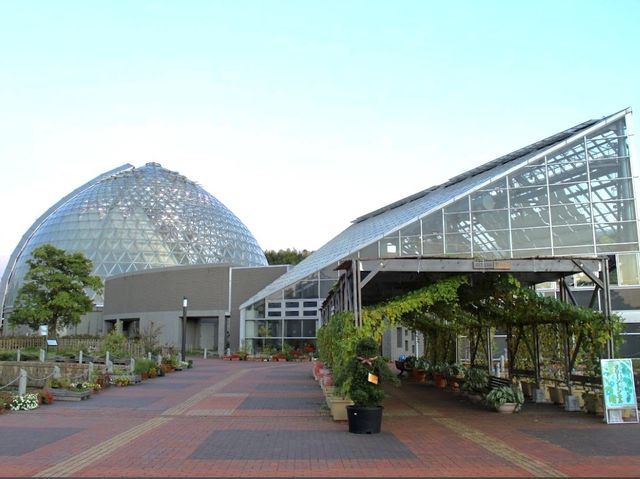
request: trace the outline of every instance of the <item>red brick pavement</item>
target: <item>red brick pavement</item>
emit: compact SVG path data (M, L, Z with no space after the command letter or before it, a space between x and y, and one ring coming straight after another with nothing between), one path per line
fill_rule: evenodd
M311 377L311 363L280 363L232 362L196 359L194 368L125 388L109 388L87 401L43 406L34 411L8 413L0 416L0 476L34 476L115 477L119 476L314 477L529 476L639 476L640 468L640 426L636 424L606 425L598 418L581 413L568 413L555 406L527 404L520 414L503 415L487 411L450 392L404 380L402 386L388 391L382 435L364 436L349 434L345 423L333 422L324 406L322 392ZM12 434L24 441L37 436L39 445L26 451L1 447Z

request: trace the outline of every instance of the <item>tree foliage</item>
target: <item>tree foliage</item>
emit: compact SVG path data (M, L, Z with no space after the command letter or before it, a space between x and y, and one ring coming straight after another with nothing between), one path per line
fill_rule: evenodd
M264 253L268 261L269 265L285 265L287 264L294 265L299 263L313 252L305 249L299 251L296 249L288 249L275 251L276 250L265 250Z
M69 254L64 251L49 244L45 244L33 250L31 257L27 262L29 269L25 276L24 284L18 292L13 311L8 318L11 325L25 325L36 331L43 324L47 324L51 335L56 334L60 328L77 325L82 315L92 311L93 303L85 290L89 289L100 295L103 288L102 279L91 274L93 267L91 260L80 253Z

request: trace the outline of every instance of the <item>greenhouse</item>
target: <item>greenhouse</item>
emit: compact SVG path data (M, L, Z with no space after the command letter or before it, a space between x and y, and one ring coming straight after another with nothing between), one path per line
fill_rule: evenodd
M249 347L258 349L265 334L274 346L298 339L287 334L289 321L302 320L296 313L281 314L279 308L289 300L323 301L337 276L337 266L347 260L435 257L473 258L477 260L496 261L518 258L576 257L607 257L609 266L611 306L625 318L626 354L640 356L639 328L640 290L638 230L632 168L633 148L629 141L630 108L597 120L590 120L501 157L451 179L357 218L353 224L298 265L242 305L241 316L244 326L240 328ZM589 302L594 281L582 271L567 277L567 284L579 303ZM415 336L411 341L390 345L389 355L415 352ZM548 295L559 294L556 281L538 284L539 290ZM599 300L594 306L601 309L605 306Z

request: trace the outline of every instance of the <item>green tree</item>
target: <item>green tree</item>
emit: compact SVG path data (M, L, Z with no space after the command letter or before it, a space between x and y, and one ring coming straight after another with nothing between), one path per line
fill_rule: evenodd
M13 311L8 319L11 325L25 325L36 331L41 324L48 325L50 334L56 334L60 328L77 325L82 315L93 310L93 303L85 290L90 289L100 295L104 285L99 277L91 275L93 267L91 260L80 253L69 254L64 251L49 244L45 244L33 250L31 257L27 262L29 270L25 276L24 284L18 292Z
M274 250L265 250L264 253L268 261L269 265L282 265L287 264L294 265L300 262L313 252L305 249L299 251L296 249L289 249L276 251Z

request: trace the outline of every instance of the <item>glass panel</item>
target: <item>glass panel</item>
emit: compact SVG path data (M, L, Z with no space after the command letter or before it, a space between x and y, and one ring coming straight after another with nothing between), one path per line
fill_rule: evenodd
M588 183L581 183L579 184L574 184L554 185L550 186L550 200L551 204L568 204L576 202L581 203L586 203L590 201L588 187Z
M630 176L629 158L616 158L612 159L591 160L589 165L591 180L596 181L611 180L619 178L629 178Z
M269 320L271 321L267 321L267 325L269 333L269 336L274 337L281 337L282 335L282 321L273 321Z
M315 337L316 335L316 321L314 320L306 320L302 321L302 327L303 329L302 336L307 337Z
M551 248L550 229L548 228L528 228L526 229L512 230L512 246L514 250L536 248Z
M421 234L421 227L419 219L418 221L414 222L400 230L400 235L401 237L410 236L416 236Z
M583 160L582 162L569 163L551 164L548 165L549 181L550 184L555 184L577 182L588 182L587 165Z
M284 296L286 299L303 298L318 298L318 281L300 281L293 286L286 288L284 292Z
M302 337L302 321L298 320L285 320L285 337Z
M640 256L636 252L631 254L620 254L617 256L618 285L636 285L640 284Z
M285 307L288 308L299 308L299 302L297 301L288 301L285 303Z
M593 254L593 246L587 245L582 246L558 247L554 247L554 253L556 256L583 255L589 255Z
M304 310L303 312L303 316L306 317L316 317L318 314L317 308L313 310Z
M279 311L268 311L267 315L269 316L267 317L280 317L282 313L278 310Z
M508 251L510 248L510 236L508 230L500 231L483 232L474 230L473 240L474 242L474 251L481 251L504 250Z
M513 257L523 258L538 257L548 257L553 256L551 248L542 248L538 249L534 248L529 249L522 249L513 251Z
M303 305L305 308L310 307L315 308L318 306L318 302L316 301L305 301L304 300Z
M619 199L633 199L633 188L631 179L619 179L617 180L593 181L591 184L593 201L605 201Z
M589 245L593 245L593 231L591 225L578 225L574 226L553 226L553 235L554 247L570 246Z
M548 208L544 207L535 207L531 208L511 209L511 228L521 228L545 226L549 224Z
M260 301L250 306L246 309L246 314L245 319L249 319L264 318L265 316L265 301Z
M581 204L573 203L559 206L552 206L551 209L552 223L555 225L577 224L584 223L591 223L591 212L589 204Z
M473 213L474 232L478 225L481 225L484 230L500 230L509 228L508 210L497 210L495 211Z
M288 310L285 312L285 316L288 317L298 317L299 315L299 310Z
M320 270L320 279L328 279L337 280L339 276L339 272L335 270L335 266L331 266Z
M602 224L623 221L631 221L635 220L635 211L634 202L631 200L620 200L622 201L613 202L593 203L593 210L594 222Z
M596 245L596 252L599 254L607 254L621 252L632 252L638 250L638 243L628 243L624 244L618 244Z
M508 204L508 197L506 188L498 188L490 190L481 190L476 192L471 195L471 205L472 211L477 211L499 209L507 208Z
M447 214L446 212L444 216L445 220L445 227L447 232L459 232L468 231L470 223L470 218L468 213L457 213Z
M471 243L468 234L462 234L448 233L446 236L446 254L467 253L471 253Z
M414 236L412 237L401 237L402 251L402 256L417 256L421 255L421 236Z
M268 308L271 309L277 309L281 308L281 305L282 303L278 301L278 302L269 301L268 304Z
M511 208L515 208L535 206L547 206L548 202L547 189L545 185L540 187L535 187L511 189L509 192L510 196L510 204Z
M444 213L463 213L469 211L469 200L466 196L462 198L449 205L444 208Z
M616 243L621 243L638 242L637 227L635 222L624 222L622 223L595 224L596 243L602 245Z
M245 320L245 336L249 338L252 337L256 337L258 333L257 334L258 328L258 321L249 320Z
M435 256L444 254L444 249L443 236L440 234L434 235L425 236L422 244L423 250L423 255L428 256L433 255Z
M556 164L578 162L585 159L584 150L584 142L581 138L579 141L557 153L547 157L547 163L550 165Z
M381 257L379 255L378 247L378 243L377 241L361 249L358 256L362 259L368 259Z
M422 229L423 235L431 235L443 232L443 221L441 212L437 212L426 217L422 219Z
M381 257L395 257L399 256L400 252L399 247L399 237L397 233L393 236L389 236L384 238L380 241L380 246Z
M323 280L321 281L320 282L320 298L326 298L336 281L332 280Z

